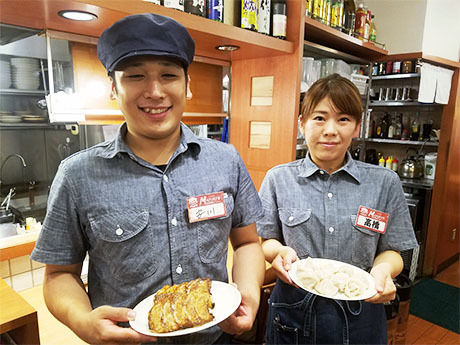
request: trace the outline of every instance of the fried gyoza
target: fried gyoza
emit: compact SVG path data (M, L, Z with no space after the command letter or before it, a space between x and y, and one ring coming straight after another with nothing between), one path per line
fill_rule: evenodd
M207 279L199 278L192 281L170 286L166 285L155 294L153 307L150 310L148 318L150 330L157 333L164 333L186 328L195 327L206 323L212 321L215 317L208 311L214 307L211 296L211 281L208 277Z

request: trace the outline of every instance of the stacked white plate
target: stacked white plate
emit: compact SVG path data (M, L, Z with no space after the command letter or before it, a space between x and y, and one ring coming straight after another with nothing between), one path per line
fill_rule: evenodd
M11 67L9 62L0 60L0 89L6 89L10 87L11 83Z
M22 122L22 116L14 115L11 112L7 111L0 111L0 122L3 123L17 123Z
M39 60L35 58L11 58L11 64L13 68L12 73L12 79L13 85L16 89L27 90L34 90L38 89L40 84L39 73Z

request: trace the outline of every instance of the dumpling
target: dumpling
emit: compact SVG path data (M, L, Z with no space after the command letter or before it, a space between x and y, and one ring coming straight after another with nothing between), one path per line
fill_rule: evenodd
M344 293L349 297L354 297L358 296L364 292L365 292L367 288L365 286L362 280L354 277L351 277L348 281L345 287Z
M333 283L339 290L339 291L343 293L345 290L346 285L350 277L349 276L349 275L343 272L338 272L333 275L332 275L331 279Z
M319 293L327 296L332 297L336 295L338 291L338 289L333 283L331 279L323 279L318 283L316 284L315 289Z
M305 288L310 289L310 290L314 288L317 283L319 282L319 278L315 272L311 269L303 269L297 271L297 277L300 282Z

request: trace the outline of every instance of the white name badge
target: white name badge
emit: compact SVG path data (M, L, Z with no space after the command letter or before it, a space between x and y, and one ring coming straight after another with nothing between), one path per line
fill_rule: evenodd
M387 224L388 222L389 214L375 210L362 206L360 206L356 220L355 225L383 234L385 233Z
M197 196L189 197L186 199L189 218L190 223L226 216L226 209L224 199L225 192L217 192L215 193L208 194Z

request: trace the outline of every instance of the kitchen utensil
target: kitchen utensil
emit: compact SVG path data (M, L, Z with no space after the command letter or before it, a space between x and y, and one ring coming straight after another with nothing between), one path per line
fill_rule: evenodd
M410 147L406 152L407 158L404 159L401 164L398 172L401 177L406 178L414 179L423 177L424 171L424 166L418 157L416 150ZM409 155L409 153L412 149L415 153L414 155Z

